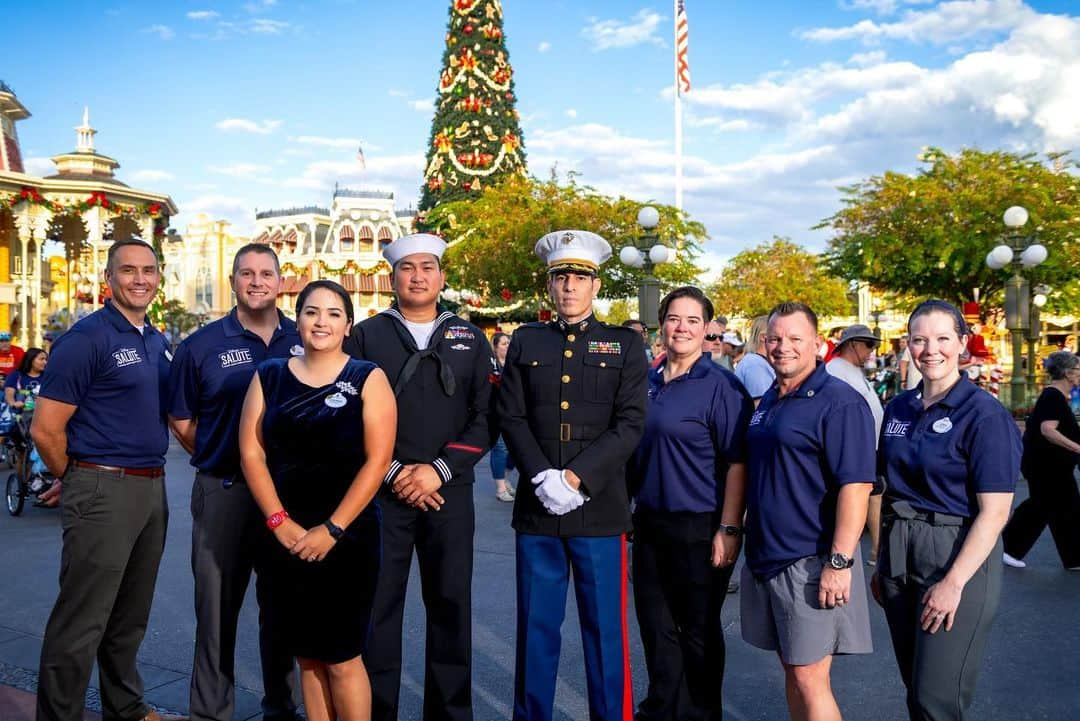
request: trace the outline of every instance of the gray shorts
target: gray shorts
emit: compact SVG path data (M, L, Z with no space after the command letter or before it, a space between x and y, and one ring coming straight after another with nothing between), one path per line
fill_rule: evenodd
M865 654L873 651L869 620L867 592L860 551L856 548L850 599L843 607L828 609L819 607L818 597L822 560L817 557L808 557L794 563L777 576L767 581L759 581L744 564L741 577L740 606L742 636L745 641L761 649L778 651L783 662L790 665L808 665L834 654Z

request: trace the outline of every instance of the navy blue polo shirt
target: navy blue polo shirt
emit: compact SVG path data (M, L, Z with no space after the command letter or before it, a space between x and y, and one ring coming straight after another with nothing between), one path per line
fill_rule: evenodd
M178 420L196 419L195 451L190 463L201 471L223 477L231 477L240 472L238 441L238 426L245 396L257 366L265 359L286 357L304 353L295 323L279 312L279 323L268 345L260 336L240 325L235 307L228 315L203 327L184 340L177 350L169 380L168 414Z
M59 337L53 346L42 380L39 396L78 407L66 426L68 456L74 459L96 464L136 468L155 468L163 466L169 443L163 401L171 357L167 340L145 320L141 330L133 326L108 299L104 307L81 320Z
M717 365L705 354L684 374L665 384L663 374L665 363L649 371L649 399L643 436L636 452L633 474L640 479L635 485L637 506L644 509L666 512L714 513L722 508L728 466L745 461L745 429L753 409L752 401L734 374Z
M921 386L896 396L886 407L881 436L879 465L887 483L886 500L905 500L918 511L943 513L970 518L978 513L977 493L1013 493L1019 475L1022 450L1021 435L1011 415L996 398L975 386L964 374L943 398L928 408L923 408Z
M751 417L747 433L748 460L746 556L749 569L761 580L772 578L800 559L827 554L830 550L835 529L836 507L840 486L852 483L872 483L875 477L875 452L874 421L864 398L848 384L828 374L824 363L820 363L798 389L780 398L776 384L766 392Z

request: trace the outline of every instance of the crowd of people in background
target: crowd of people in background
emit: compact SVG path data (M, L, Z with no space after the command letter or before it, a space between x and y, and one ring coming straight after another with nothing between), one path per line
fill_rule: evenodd
M113 243L104 273L112 298L45 350L17 348L0 332L0 371L7 373L5 407L17 413L35 405L31 436L57 481L41 500L62 506L63 543L59 593L45 630L39 674L37 721L81 720L86 689L96 661L105 718L162 721L146 703L135 660L145 632L169 517L163 476L170 431L192 458L192 564L197 622L189 710L197 721L231 721L235 706L235 657L241 605L253 574L258 604L264 719L298 721L297 686L309 721L391 721L399 717L405 601L413 555L419 563L425 634L424 721L472 720L472 608L475 466L488 453L496 499L514 504L516 609L513 719L549 721L553 713L567 594L573 584L583 643L590 718L597 721L721 719L727 645L720 615L727 595L738 588L742 639L778 656L791 719L829 721L842 718L830 681L834 655L872 653L869 598L882 606L911 720L968 719L1001 592L1003 563L1016 568L1048 525L1065 568L1080 570L1080 497L1075 480L1080 431L1068 398L1080 384L1080 359L1068 350L1051 354L1045 365L1049 380L1021 435L1008 410L963 372L981 346L958 308L932 299L913 308L904 335L879 359L880 335L860 323L822 333L812 307L782 301L738 334L696 286L673 289L660 303L655 337L642 320L606 325L593 312L611 245L596 233L568 229L544 235L535 245L555 317L492 336L442 306L444 240L426 233L404 236L385 247L396 301L389 309L357 323L348 292L332 280L310 282L298 296L295 322L275 306L282 282L278 257L267 245L247 244L235 255L230 280L237 305L173 349L145 315L160 282L159 257L138 238ZM626 623L630 577L649 686L634 708ZM1010 518L1014 489L1022 471L1031 493ZM896 370L895 388L884 394L874 383L883 368ZM731 580L740 553L745 561L738 584Z

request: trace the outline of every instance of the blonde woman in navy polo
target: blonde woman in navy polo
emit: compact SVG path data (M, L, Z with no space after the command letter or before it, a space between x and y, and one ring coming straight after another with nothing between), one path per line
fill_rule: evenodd
M1001 532L1007 520L1020 465L1022 439L1010 414L993 396L977 388L957 367L969 334L959 310L943 301L929 300L916 307L908 321L910 353L923 381L915 388L896 397L886 408L879 448L879 465L888 486L884 497L881 553L872 588L885 610L912 721L941 721L973 719L968 712L1001 592Z
M649 398L645 430L631 467L631 483L636 502L633 564L634 598L649 678L648 692L635 717L639 721L722 718L721 688L725 661L725 646L720 614L736 558L741 548L746 476L744 434L754 404L734 374L714 363L703 349L704 332L713 314L713 305L698 288L687 286L672 291L661 302L659 318L667 349L665 360L649 372Z

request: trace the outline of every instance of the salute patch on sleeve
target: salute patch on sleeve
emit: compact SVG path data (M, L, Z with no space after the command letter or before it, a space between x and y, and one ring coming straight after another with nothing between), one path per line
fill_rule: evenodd
M608 354L617 355L621 354L621 343L617 341L589 341L587 351L589 353Z

